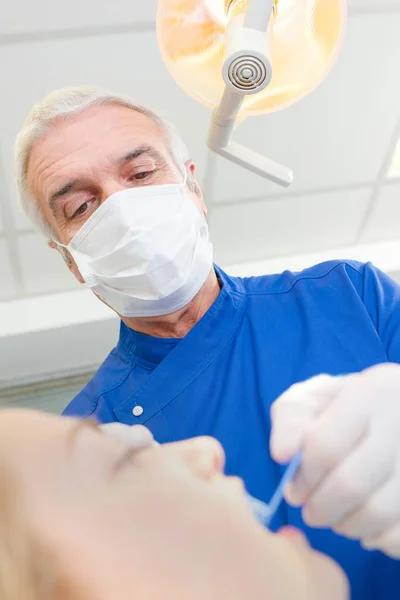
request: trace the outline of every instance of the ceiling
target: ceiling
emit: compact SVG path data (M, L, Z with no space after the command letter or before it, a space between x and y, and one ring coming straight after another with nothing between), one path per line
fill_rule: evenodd
M237 140L293 168L296 180L287 191L208 152L204 143L211 111L185 95L170 77L159 55L155 31L156 0L70 0L64 3L45 0L14 0L3 7L0 23L0 64L2 87L0 101L0 300L7 301L76 289L77 285L57 254L47 248L44 240L32 228L19 208L13 184L12 148L14 139L30 107L45 94L57 87L85 83L96 84L131 95L155 109L174 123L183 135L197 166L197 171L209 208L209 218L217 262L224 266L275 257L292 256L378 241L400 239L400 179L388 179L387 174L400 133L400 0L348 0L349 18L346 41L338 62L324 83L310 96L287 110L263 117L248 118L237 130Z
M300 253L368 241L400 237L400 182L385 181L387 168L399 137L400 97L400 0L349 0L349 22L346 42L337 65L317 91L290 109L269 116L248 118L237 130L238 140L293 168L296 180L289 190L284 190L265 180L208 153L204 144L210 111L185 95L170 77L160 58L155 35L156 0L102 0L71 0L67 3L57 3L46 0L15 0L3 8L0 26L0 63L3 92L0 97L0 298L9 299L71 289L75 283L55 252L48 250L42 238L35 233L19 209L13 184L12 151L13 140L31 105L52 89L66 85L91 83L128 93L158 110L175 124L183 134L198 168L198 173L210 210L210 223L217 261L225 265L261 258Z

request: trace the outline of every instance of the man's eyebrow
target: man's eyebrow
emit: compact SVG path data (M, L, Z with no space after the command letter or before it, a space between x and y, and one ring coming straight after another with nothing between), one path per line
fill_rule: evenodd
M79 182L78 180L74 180L69 182L59 189L52 193L49 202L49 206L53 214L56 215L58 211L58 202L60 198L66 195L71 191L72 191L78 186Z
M103 434L102 430L97 421L93 419L80 419L70 428L72 429L68 432L67 441L67 445L69 449L72 449L76 441L77 436L83 431L96 431L100 434Z
M59 199L78 187L82 183L77 179L68 182L59 189L52 193L50 197L49 204L50 209L54 216L58 215L59 209ZM128 152L121 158L117 162L120 166L135 159L144 154L147 154L159 162L162 162L162 155L152 147L147 145L143 145L133 150Z
M125 154L119 161L120 165L135 159L144 154L148 154L154 158L160 160L162 157L160 153L150 146L146 145L142 145L136 149Z

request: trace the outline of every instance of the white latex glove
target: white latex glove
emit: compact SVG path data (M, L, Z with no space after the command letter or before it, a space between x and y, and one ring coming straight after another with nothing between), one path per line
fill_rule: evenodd
M382 364L358 373L342 377L318 376L290 388L272 406L271 456L278 462L286 463L301 449L302 461L296 476L286 490L285 497L290 504L303 507L303 518L310 526L331 528L335 531L350 538L359 539L365 548L378 549L395 558L400 558L400 364Z
M140 449L151 445L158 444L156 443L150 430L141 425L135 425L131 426L118 422L114 422L101 425L101 429L111 436L121 441L134 448Z

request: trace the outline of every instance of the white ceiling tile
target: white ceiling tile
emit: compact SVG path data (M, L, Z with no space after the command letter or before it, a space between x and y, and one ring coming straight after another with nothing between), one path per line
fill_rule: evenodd
M33 2L25 0L15 0L7 4L6 11L3 8L0 23L0 35L27 32L74 29L81 29L87 27L124 25L128 23L138 23L155 20L157 0L115 0L111 2L94 0L70 0L66 2L56 2L49 0L37 0Z
M11 198L13 215L15 226L18 231L34 231L35 227L28 219L22 210L16 198L14 202Z
M251 117L238 127L235 139L275 160L293 168L295 180L290 189L285 190L218 157L213 198L217 203L226 200L284 194L312 189L325 189L334 186L374 181L380 168L400 112L400 79L398 75L398 66L400 62L400 14L355 17L349 20L346 42L338 62L324 83L309 96L289 109L261 117Z
M398 179L400 176L400 139L397 143L395 150L393 154L392 160L388 170L387 177L389 179Z
M20 205L19 200L17 196L16 190L10 188L8 196L9 200L11 203L11 210L15 228L19 231L31 231L35 228L25 215Z
M400 181L393 181L384 185L373 207L367 223L366 227L362 236L361 241L368 241L400 238Z
M230 206L218 206L213 209L211 215L211 235L214 245L216 261L223 265L237 263L248 260L293 254L351 244L354 240L370 196L370 189L362 189L349 192L330 192L303 197L289 198L251 202Z
M0 239L0 279L1 283L0 288L0 299L5 300L15 296L16 292L16 286L9 257L9 252L7 244L4 239ZM0 321L1 319L1 313L0 315Z
M12 150L15 137L31 106L47 93L58 87L80 84L95 84L120 92L130 94L140 101L159 111L175 124L184 137L192 156L198 164L198 175L203 175L207 155L205 141L210 111L187 96L175 83L164 66L159 53L155 33L146 33L103 36L80 39L41 42L11 46L0 46L0 63L2 67L2 86L13 93L0 96L0 151L5 169L5 175L9 198L13 205L14 216L19 229L28 229L28 224L16 204L16 196L14 192ZM25 73L27 56L33 65L37 65L34 77L15 77L16 72Z
M4 217L8 207L8 201L7 194L4 181L4 170L0 161L0 233L4 231Z
M356 8L378 8L383 11L387 8L391 8L395 6L400 6L400 0L347 0L348 7L349 9Z
M28 233L18 236L18 249L22 271L23 281L26 295L35 295L75 289L79 289L79 285L72 274L69 271L60 254L55 250L49 248L44 237L35 233Z
M12 153L10 152L8 156L4 157L8 167L4 170L0 162L0 232L11 227L20 231L32 230L33 226L32 225L24 214L17 197L17 193L15 187L13 186L12 163ZM0 143L0 156L1 154L1 141ZM4 218L1 216L4 211ZM0 101L0 109L1 107L1 99ZM9 222L11 219L12 223Z

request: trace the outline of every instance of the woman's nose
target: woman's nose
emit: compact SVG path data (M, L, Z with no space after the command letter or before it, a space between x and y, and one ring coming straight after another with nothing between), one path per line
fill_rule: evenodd
M216 439L209 437L199 437L181 443L180 455L190 469L194 473L199 477L206 480L212 479L217 474L219 474L223 471L225 463L225 454L221 445Z

